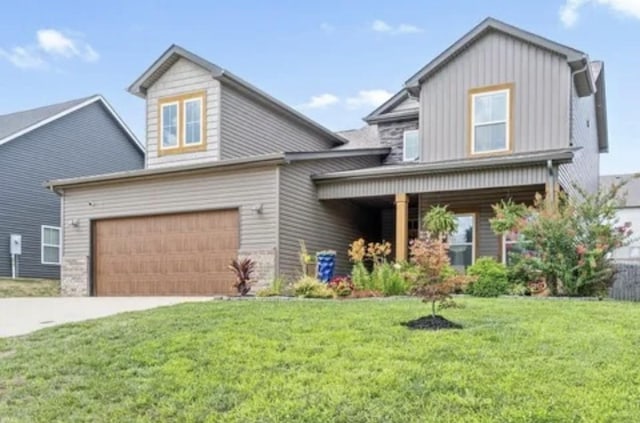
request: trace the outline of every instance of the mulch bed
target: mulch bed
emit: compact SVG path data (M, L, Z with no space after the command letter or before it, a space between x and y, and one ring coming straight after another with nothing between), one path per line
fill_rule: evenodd
M428 316L424 316L417 319L402 323L402 325L410 329L425 330L435 330L433 331L448 329L462 329L462 325L450 321L443 317L439 315L434 316L430 315Z

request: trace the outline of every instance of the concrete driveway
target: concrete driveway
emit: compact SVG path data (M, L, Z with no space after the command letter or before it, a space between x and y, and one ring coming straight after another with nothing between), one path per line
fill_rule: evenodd
M157 307L189 302L210 300L210 297L68 297L64 298L0 298L0 337L6 337L22 335L47 327L73 322L88 320L107 316L129 311L136 311L149 309Z

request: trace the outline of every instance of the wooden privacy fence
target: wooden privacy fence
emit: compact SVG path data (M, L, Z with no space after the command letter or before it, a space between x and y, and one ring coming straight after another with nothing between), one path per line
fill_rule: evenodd
M619 300L636 301L640 301L640 262L638 263L616 263L616 274L614 279L614 283L610 290L610 297Z

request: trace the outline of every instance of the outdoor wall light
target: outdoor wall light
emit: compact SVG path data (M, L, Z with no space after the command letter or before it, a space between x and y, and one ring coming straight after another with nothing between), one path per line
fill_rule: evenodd
M263 212L263 204L261 203L260 203L253 205L251 208L251 210L257 214L262 214Z

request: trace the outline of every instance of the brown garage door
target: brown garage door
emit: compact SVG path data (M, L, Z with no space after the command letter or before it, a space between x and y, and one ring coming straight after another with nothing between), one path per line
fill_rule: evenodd
M93 270L94 292L97 296L166 295L201 295L228 294L232 292L233 276L227 268L231 259L236 257L239 245L238 210L233 210L212 211L102 220L94 222L93 239Z

